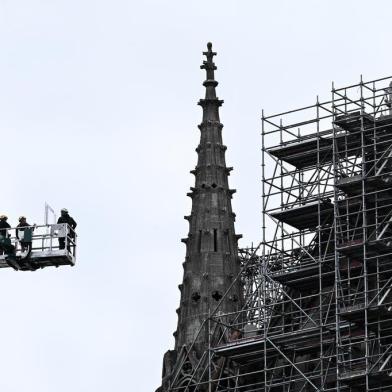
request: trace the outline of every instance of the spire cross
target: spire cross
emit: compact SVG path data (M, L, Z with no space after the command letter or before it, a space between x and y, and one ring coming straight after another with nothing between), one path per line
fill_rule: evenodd
M200 66L201 69L205 69L207 73L207 80L214 80L214 72L217 68L213 62L213 58L217 53L212 51L212 43L209 42L207 45L208 52L203 52L203 55L205 55L207 59L206 61L203 61L203 65Z

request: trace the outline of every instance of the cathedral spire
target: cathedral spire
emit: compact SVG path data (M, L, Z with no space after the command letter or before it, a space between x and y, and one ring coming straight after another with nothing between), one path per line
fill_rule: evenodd
M183 282L179 286L181 293L180 305L177 310L178 318L177 330L174 334L175 338L175 350L165 353L163 375L163 391L177 366L185 362L193 366L196 359L201 357L211 337L205 322L219 303L221 312L228 313L238 311L241 305L242 289L239 282L233 285L233 280L239 272L237 241L240 236L235 234L234 223L235 215L232 211L231 199L235 191L229 188L228 177L232 168L226 166L225 157L226 146L222 143L222 132L223 126L220 122L219 109L223 102L217 98L215 89L218 84L214 75L216 68L213 59L216 53L212 51L212 43L207 43L206 59L200 67L206 71L207 77L203 84L206 88L205 97L198 102L204 111L200 128L200 142L196 150L198 156L196 168L190 172L195 175L195 184L187 195L192 199L191 214L184 217L189 223L188 236L182 240L186 246ZM185 373L193 371L188 366ZM222 296L229 290L228 295ZM186 361L183 355L188 356Z
M206 59L200 67L206 71L206 79L203 83L206 89L204 98L197 103L203 108L202 122L199 126L200 132L200 142L197 148L198 158L196 168L192 172L195 176L195 185L188 194L192 199L192 210L190 215L185 217L189 222L189 230L188 237L182 240L186 245L186 261L184 265L184 280L180 286L181 294L181 303L178 312L179 318L176 336L176 348L191 344L197 335L196 350L200 352L206 347L208 340L208 333L199 333L199 329L209 313L214 310L217 304L231 284L231 280L239 271L237 255L237 241L240 236L235 234L234 225L235 215L232 211L231 200L234 190L229 189L228 179L231 169L226 166L225 157L226 146L222 143L222 132L223 126L220 122L219 109L223 102L216 95L217 82L214 73L217 68L213 60L216 53L212 51L212 43L207 43L207 51L203 53ZM239 304L240 292L240 287L233 287L233 292L224 302L222 307L228 311L234 311Z

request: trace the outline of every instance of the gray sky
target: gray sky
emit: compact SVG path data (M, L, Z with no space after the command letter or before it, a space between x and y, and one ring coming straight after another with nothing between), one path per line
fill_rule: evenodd
M329 99L332 79L339 85L358 83L361 72L366 80L391 75L391 23L392 5L390 1L332 0L325 1L143 0L0 0L0 123L2 151L2 197L0 209L15 225L19 214L26 214L31 222L42 223L44 201L56 208L67 207L78 222L79 250L77 266L30 272L0 271L1 320L0 387L1 392L20 392L153 391L160 383L162 356L174 343L172 333L176 327L176 315L185 249L179 238L186 237L187 225L182 217L190 212L190 200L185 196L193 179L189 172L195 165L201 110L195 103L203 94L204 73L199 68L206 43L212 40L217 62L218 95L226 101L221 111L228 165L235 166L229 184L238 191L234 198L234 209L237 214L237 232L243 234L242 247L261 238L260 116L262 107L269 114L314 103L316 94Z

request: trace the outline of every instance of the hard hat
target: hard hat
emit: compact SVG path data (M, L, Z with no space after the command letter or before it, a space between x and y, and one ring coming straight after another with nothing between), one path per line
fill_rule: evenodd
M61 211L62 212L68 213L68 210L66 208L62 208Z
M0 215L0 219L8 219L8 217L7 216L3 214L4 215Z
M24 216L20 216L19 218L19 222L20 221L24 219L26 219L26 217Z

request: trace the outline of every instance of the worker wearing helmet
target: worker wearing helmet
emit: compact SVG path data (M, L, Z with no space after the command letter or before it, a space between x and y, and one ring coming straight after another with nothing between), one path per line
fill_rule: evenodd
M7 223L8 218L6 215L0 215L0 240L3 240L9 237L8 230L12 227ZM4 254L4 250L1 246L0 251L0 255Z
M62 210L61 208L61 215L58 219L57 223L62 224L66 223L69 227L68 228L68 236L67 240L68 243L67 248L69 252L70 250L70 242L71 240L72 242L75 237L75 231L74 231L77 225L77 224L74 219L70 216L67 209L63 208ZM59 237L59 249L65 249L65 237Z

